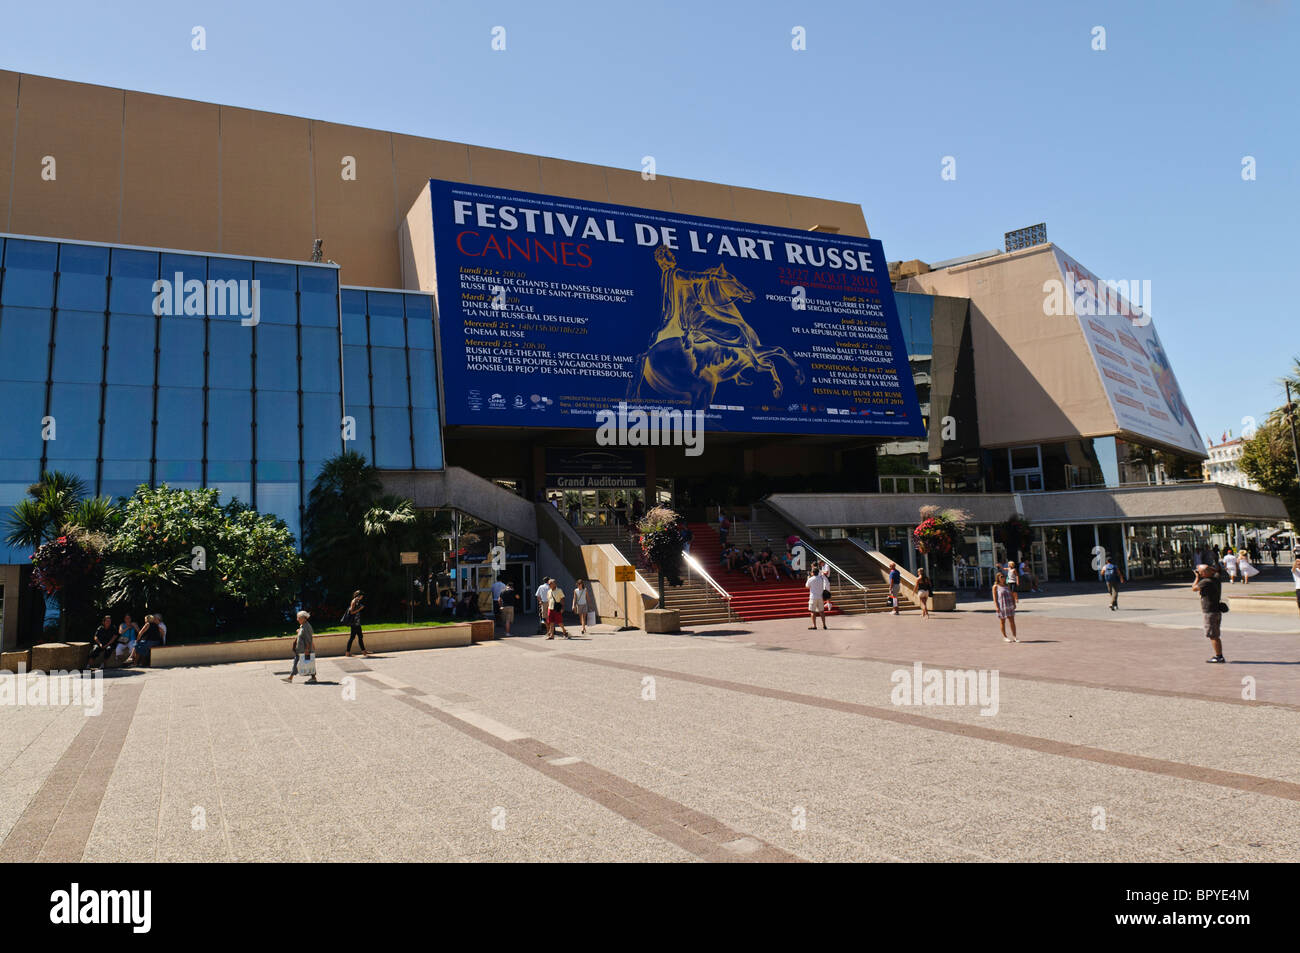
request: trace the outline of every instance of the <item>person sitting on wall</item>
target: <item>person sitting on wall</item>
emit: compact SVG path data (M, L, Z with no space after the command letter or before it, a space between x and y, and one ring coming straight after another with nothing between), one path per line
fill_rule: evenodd
M773 560L774 555L770 547L765 547L760 553L758 557L758 570L760 575L760 579L765 580L769 571L770 571L774 580L779 580L779 574Z
M90 656L88 665L91 669L95 668L97 661L102 666L114 660L114 649L120 636L112 621L112 617L107 615L102 618L101 624L92 637Z

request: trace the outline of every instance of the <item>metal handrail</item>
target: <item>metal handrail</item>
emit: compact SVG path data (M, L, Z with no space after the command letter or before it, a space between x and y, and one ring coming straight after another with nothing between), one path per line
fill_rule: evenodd
M868 587L858 581L843 570L808 542L801 537L798 544L801 545L816 558L831 568L832 572L837 573L844 579L857 588L865 592L869 591Z
M729 618L733 617L734 613L731 603L732 596L711 577L696 558L688 552L682 552L682 558L689 572L693 572L703 579L714 592L723 602L727 609Z

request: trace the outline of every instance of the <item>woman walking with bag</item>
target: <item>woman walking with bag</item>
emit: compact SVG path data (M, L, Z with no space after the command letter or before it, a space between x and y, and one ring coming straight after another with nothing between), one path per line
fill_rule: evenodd
M581 625L581 634L587 635L588 613L590 611L589 600L590 591L586 585L585 580L579 579L575 584L572 601L572 610L578 615Z
M926 573L924 568L919 568L915 587L921 606L923 619L928 619L930 615L928 606L933 586L930 578Z
M999 620L1002 637L1004 642L1019 642L1016 630L1015 615L1017 596L1015 592L1007 586L1005 577L1003 573L997 573L993 587L993 599ZM1006 630L1009 621L1011 629L1011 637L1008 638Z
M314 650L314 633L309 621L310 616L308 612L300 610L297 614L297 619L299 626L295 643L293 665L290 675L286 678L286 682L292 683L294 676L300 672L309 676L306 683L311 684L316 683L316 660Z
M374 654L365 648L361 622L361 618L364 607L362 590L357 590L354 594L343 620L350 623L350 635L345 651L345 657L352 657L351 651L353 640L357 640L358 646L363 656L370 656Z

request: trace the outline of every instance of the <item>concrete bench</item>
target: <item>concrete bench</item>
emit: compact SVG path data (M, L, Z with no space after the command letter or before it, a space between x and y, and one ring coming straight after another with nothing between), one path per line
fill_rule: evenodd
M151 668L162 668L220 664L245 661L289 661L293 655L294 636L257 639L158 646L151 649ZM372 630L365 632L366 647L373 653L470 645L494 638L492 619L473 622L434 626ZM317 657L341 657L346 649L348 633L315 634L314 641Z
M20 665L27 671L31 671L31 653L29 649L18 651L13 651L0 653L0 671L8 671L16 673Z
M58 670L69 671L85 669L88 663L90 650L90 642L51 642L34 645L31 649L30 670L49 672Z
M1258 613L1294 616L1300 613L1294 596L1250 595L1226 594L1230 612Z

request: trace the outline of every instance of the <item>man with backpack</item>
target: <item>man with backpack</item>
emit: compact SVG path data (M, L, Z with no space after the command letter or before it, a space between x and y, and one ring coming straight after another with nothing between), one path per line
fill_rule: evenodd
M1117 610L1117 602L1120 585L1126 582L1122 573L1109 556L1100 573L1101 579L1105 582L1110 599L1110 609L1113 611Z

